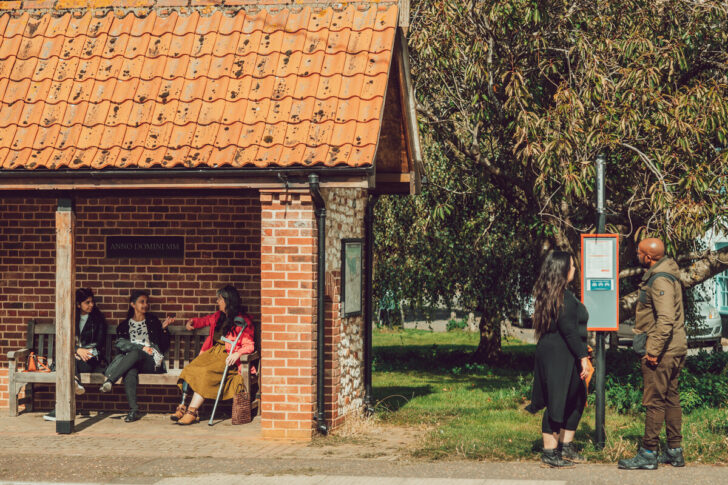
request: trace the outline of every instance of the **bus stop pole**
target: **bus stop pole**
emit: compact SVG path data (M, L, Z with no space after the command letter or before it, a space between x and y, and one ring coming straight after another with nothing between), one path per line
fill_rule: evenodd
M596 357L595 382L596 392L595 421L596 449L603 449L605 444L605 432L604 432L605 420L605 332L601 331L596 331ZM597 203L597 234L604 234L605 230L604 198L605 186L604 178L605 164L605 155L601 153L597 156L596 163L596 181Z

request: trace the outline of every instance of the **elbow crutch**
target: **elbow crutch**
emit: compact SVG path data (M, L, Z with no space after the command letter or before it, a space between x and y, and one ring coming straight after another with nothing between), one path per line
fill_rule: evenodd
M230 351L231 354L236 346L243 333L247 327L247 322L243 318L238 316L239 317L235 317L234 322L236 326L241 328L234 342L222 336L222 340L228 343L232 344ZM217 406L222 393L223 387L226 379L228 368L229 367L226 363L223 373L210 419L208 423L209 426L212 426Z

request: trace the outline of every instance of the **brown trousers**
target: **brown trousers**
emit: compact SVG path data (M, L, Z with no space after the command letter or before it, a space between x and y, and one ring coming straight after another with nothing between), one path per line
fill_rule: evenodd
M649 366L644 359L642 363L642 371L644 383L643 404L646 408L645 429L643 440L643 448L657 452L659 443L659 436L664 422L666 429L667 444L671 448L681 447L682 437L681 430L682 414L678 389L678 378L686 359L686 355L664 355L656 367Z

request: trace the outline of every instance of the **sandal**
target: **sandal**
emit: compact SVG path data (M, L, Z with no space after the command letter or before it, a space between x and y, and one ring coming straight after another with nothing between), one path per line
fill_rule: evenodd
M175 422L179 420L183 417L187 410L187 406L183 404L179 404L181 405L178 405L175 412L171 415L170 414L170 419Z
M190 407L185 413L182 418L177 421L177 424L182 425L188 425L200 422L198 411L194 408Z

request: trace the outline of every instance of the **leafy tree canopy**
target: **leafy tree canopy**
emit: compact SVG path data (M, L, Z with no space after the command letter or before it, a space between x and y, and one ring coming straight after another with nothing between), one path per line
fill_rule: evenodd
M598 153L607 153L607 231L622 234L622 267L633 265L635 244L647 235L665 239L669 252L685 265L684 281L690 286L728 268L728 253L711 251L695 252L694 241L710 231L727 232L728 126L728 4L719 1L629 0L614 2L503 0L414 0L409 41L422 134L426 143L428 187L419 200L385 200L380 206L378 281L381 287L398 287L404 296L435 298L461 295L467 303L488 313L481 324L481 352L486 359L497 353L499 315L518 304L518 295L528 293L543 248L558 247L578 253L578 235L595 230L594 161ZM632 309L634 297L628 294L622 302L623 311ZM639 274L639 270L626 270L623 277Z

